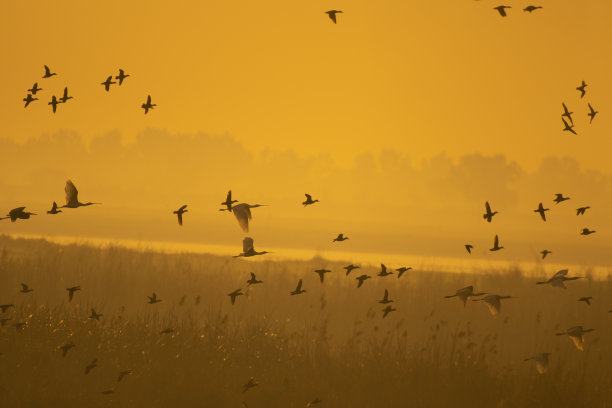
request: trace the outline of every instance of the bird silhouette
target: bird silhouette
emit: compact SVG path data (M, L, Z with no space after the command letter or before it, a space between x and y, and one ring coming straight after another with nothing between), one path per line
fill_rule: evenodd
M498 214L498 211L492 212L491 209L489 202L487 202L489 201L485 202L486 213L484 215L483 213L483 218L487 220L487 222L491 222L494 215Z
M319 201L318 199L314 200L313 201L311 195L307 194L305 194L306 198L307 199L303 202L302 203L304 206L305 207L309 205L311 205Z
M155 292L153 292L152 296L147 296L149 300L148 303L151 304L155 304L162 301L162 300L158 298Z
M165 329L161 331L160 330L160 334L170 334L175 332L175 330L171 328L167 328Z
M52 76L57 75L56 73L51 73L51 72L50 68L46 65L44 65L45 73L42 78L48 78Z
M256 386L259 385L254 379L252 376L249 381L244 385L243 386L243 393Z
M563 119L563 117L567 117L573 127L573 119L571 115L574 113L572 112L570 112L564 102L562 102L562 107L563 105L564 113L561 115Z
M363 285L364 281L371 278L372 277L365 274L364 274L357 277L356 278L357 282L358 280L358 284L357 288L359 288Z
M2 313L5 313L8 309L12 307L14 308L14 304L2 304L4 305L0 305L0 309Z
M566 268L555 273L552 277L545 281L536 282L536 284L549 284L554 287L562 288L566 288L564 281L575 280L580 279L580 277L567 277L568 271Z
M349 265L344 267L344 268L346 271L346 276L348 276L354 269L358 269L361 267L351 264Z
M337 23L336 16L337 13L343 13L343 11L341 10L330 10L325 12L333 22L335 24Z
M302 293L306 292L306 290L303 290L302 287L302 279L300 279L297 285L295 290L290 292L291 295L298 295Z
M590 206L584 206L586 207L581 207L577 209L577 216L580 215L584 215L586 211L587 210L591 208Z
M580 303L580 301L584 302L588 305L590 306L591 304L590 302L592 298L591 296L585 296L587 297L582 297L576 300L579 301Z
M238 200L232 200L232 194L231 190L229 190L225 201L221 203L221 205L225 205L227 207L224 209L220 209L220 211L227 211L232 212L232 204L238 202Z
M127 370L120 371L117 381L117 382L121 382L121 381L124 377L128 375L132 375L133 371L134 370L129 369Z
M385 289L384 295L382 300L378 301L378 303L385 304L391 303L394 301L389 299L388 291L389 290Z
M68 291L69 301L72 301L73 297L75 292L81 290L80 286L75 286L71 287L65 289Z
M50 209L49 211L48 209L47 214L57 214L61 212L62 212L62 210L58 210L58 207L56 202L54 201L52 205L51 211Z
M260 207L264 205L257 204L253 205L245 203L241 203L233 206L232 208L234 215L239 224L239 225L244 232L249 232L249 220L252 220L251 208L255 208Z
M97 363L98 359L94 359L90 364L86 366L85 371L84 370L85 375L89 374L89 373L93 368L97 367Z
M108 92L110 89L110 85L112 84L116 84L116 82L112 81L113 77L112 75L108 76L106 80L100 84L104 86L106 91Z
M465 244L464 246L468 253L469 254L471 254L471 250L473 249L473 245L469 244Z
M119 81L118 84L120 86L121 86L124 79L130 76L129 74L125 74L123 69L119 69L119 75L114 77Z
M66 86L64 89L63 96L58 99L62 102L60 103L66 103L69 99L73 99L73 97L72 96L68 96L68 89Z
M584 338L584 334L590 332L594 331L595 329L585 329L581 326L574 326L561 333L556 333L557 336L567 335L572 341L578 350L583 351Z
M61 103L61 102L58 101L55 95L53 95L52 98L52 100L47 104L52 106L52 109L53 113L57 113L56 112L57 105Z
M588 228L583 228L580 233L580 235L582 235L586 236L592 234L596 232L595 230L591 230Z
M98 321L100 317L103 317L103 314L96 313L95 309L93 308L91 308L91 316L90 314L89 319L94 319Z
M563 194L559 193L556 193L553 201L557 204L561 203L562 202L571 199L568 197L563 197Z
M563 131L568 131L576 135L578 135L577 134L573 128L574 126L567 123L563 117L562 120L564 124L565 127L564 127Z
M239 296L244 295L241 290L240 288L228 294L228 296L230 296L231 303L232 305L235 304L236 297Z
M27 284L23 283L21 283L22 290L21 288L20 292L23 293L28 293L33 291Z
M585 88L589 85L583 80L580 86L576 88L581 94L581 98L583 98L586 92Z
M151 95L148 95L147 100L146 102L141 105L141 108L143 108L145 112L145 116L147 114L150 109L152 109L157 106L156 104L152 104L151 101Z
M33 95L36 95L37 92L43 90L43 89L38 87L38 83L36 81L30 90L29 88L28 91L29 92Z
M467 301L475 297L480 296L488 294L484 292L476 293L474 293L473 288L473 286L468 286L457 290L455 294L451 295L446 295L445 298L449 298L458 297L462 302L465 308Z
M595 111L593 107L592 107L589 102L588 105L590 112L587 114L590 118L590 122L588 123L592 123L592 121L594 118L598 113L598 111Z
M32 102L36 100L38 100L38 98L34 98L31 94L27 94L26 98L23 98L23 100L25 103L24 108L28 108L26 107Z
M332 242L336 242L336 241L340 242L350 239L347 237L343 236L343 234L341 233L335 238L334 238Z
M323 402L323 400L319 398L315 398L315 399L308 402L307 401L306 407L310 407L310 406L318 404Z
M387 305L385 309L382 310L383 314L383 318L384 318L390 313L397 310L398 309L394 309L391 305Z
M263 255L269 253L268 251L264 251L260 252L254 250L254 240L250 237L245 237L243 240L243 251L241 254L234 256L234 258L239 257L250 257L259 255Z
M543 221L546 221L546 217L545 212L550 210L548 208L544 208L542 203L540 201L538 208L533 212L539 213Z
M178 223L181 227L183 224L183 214L186 212L188 212L188 210L186 210L187 205L183 205L177 210L173 212L173 214L177 214L178 222Z
M66 180L65 191L66 204L60 208L77 208L83 206L88 206L96 204L100 204L102 203L92 202L82 203L78 201L78 191L77 189L71 180Z
M75 346L75 344L71 342L59 347L60 350L62 350L62 356L65 357L70 349L74 348Z
M506 17L507 15L505 9L509 8L513 8L510 6L501 5L499 6L493 8L493 9L498 11L499 13L502 17Z
M29 219L31 215L37 215L37 214L30 212L24 211L26 207L20 207L12 209L7 215L7 218L10 218L11 222L15 222L19 219Z
M472 299L472 301L484 301L489 310L492 315L495 316L500 313L501 305L501 299L507 299L514 298L511 296L504 296L493 294L484 297L480 299Z
M494 240L494 244L493 248L488 249L491 251L496 251L500 250L504 248L503 246L499 246L499 240L498 235L495 235Z
M247 279L247 285L249 286L251 285L263 283L263 281L259 280L257 280L256 276L252 271L251 273L251 277L248 281Z
M527 361L534 360L536 364L536 368L539 374L543 374L547 372L548 371L549 363L549 357L551 353L545 352L547 353L540 353L532 357L529 357L523 361Z
M384 277L394 274L390 271L388 271L386 265L385 265L381 263L381 271L376 275L379 276Z
M395 270L398 272L398 279L407 271L412 269L412 267L400 267Z
M529 5L522 10L530 13L538 9L540 9L543 7L541 6L537 6Z
M323 283L324 281L324 275L327 273L331 272L331 270L323 269L318 269L313 272L317 273L319 276L320 282Z
M545 259L546 258L548 254L553 253L550 251L545 249L545 250L540 251L541 256L542 254L542 259Z

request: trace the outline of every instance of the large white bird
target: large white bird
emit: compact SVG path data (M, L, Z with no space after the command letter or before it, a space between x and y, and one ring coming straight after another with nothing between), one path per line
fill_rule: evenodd
M240 254L233 257L248 257L265 254L270 253L266 251L258 252L254 250L254 241L253 239L249 237L245 237L243 241L243 252Z
M483 292L479 293L474 293L473 288L473 286L469 286L457 290L455 294L453 295L448 295L444 297L446 298L459 297L459 298L463 303L464 307L466 306L466 302L473 297L484 295L487 294Z
M232 207L233 212L240 226L244 232L249 232L249 220L252 220L251 208L256 208L265 205L256 204L252 205L245 203L241 203Z
M66 204L61 207L64 208L64 207L71 208L77 208L81 206L87 206L95 204L102 204L100 203L89 202L87 203L82 203L78 201L78 191L75 186L71 180L67 180L65 188L66 200Z
M473 301L484 301L489 310L494 317L499 314L501 307L501 299L507 299L514 298L511 296L504 296L493 294L492 295L488 295L483 298L479 299L473 299Z
M549 284L554 287L562 288L566 288L564 282L570 280L574 280L582 278L580 277L567 277L568 269L564 269L559 271L549 279L545 281L536 282L536 284Z
M525 361L527 361L534 360L536 364L536 368L539 374L543 374L547 372L548 371L549 363L549 359L550 353L545 352L547 353L540 353L524 360Z
M583 335L588 332L594 331L595 329L585 329L581 326L575 326L570 328L565 332L560 333L556 333L557 336L568 335L578 350L583 351L583 347L584 339Z

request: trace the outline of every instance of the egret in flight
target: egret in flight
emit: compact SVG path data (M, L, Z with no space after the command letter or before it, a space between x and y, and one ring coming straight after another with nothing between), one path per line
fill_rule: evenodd
M581 326L574 326L561 333L556 333L557 336L567 335L572 341L578 350L583 351L583 347L584 339L583 334L594 331L595 329L585 329Z
M234 256L234 258L239 257L250 257L259 255L263 255L268 253L270 253L266 251L258 252L254 250L254 240L250 237L245 237L243 240L243 251L241 254Z
M97 204L102 204L100 203L96 203L92 202L82 203L78 201L78 191L75 186L71 180L67 180L65 186L66 204L61 207L64 208L77 208L81 206L87 206Z
M471 298L488 294L484 292L476 293L474 293L473 288L471 285L457 290L455 294L453 295L448 295L444 297L447 298L458 297L462 302L464 306L465 307L468 300L473 299Z
M552 277L545 281L536 282L536 284L549 284L554 287L562 288L566 288L564 283L565 281L581 279L577 276L573 277L567 277L568 269L563 269L554 274Z
M252 220L251 208L255 208L260 207L265 205L257 204L253 205L245 203L241 203L236 205L232 207L233 212L240 226L244 232L249 232L249 220Z
M501 305L501 299L507 299L514 298L511 296L504 296L493 294L492 295L488 295L480 299L473 299L473 301L484 301L490 312L494 316L500 313Z
M551 353L540 353L536 355L528 358L523 361L527 361L534 360L536 364L536 368L539 374L543 374L547 372L548 371L549 363L549 357Z
M12 209L7 215L7 218L10 218L12 223L13 222L17 221L17 219L29 219L31 215L37 215L36 213L28 212L29 211L24 211L26 207L24 206L25 207L20 207Z

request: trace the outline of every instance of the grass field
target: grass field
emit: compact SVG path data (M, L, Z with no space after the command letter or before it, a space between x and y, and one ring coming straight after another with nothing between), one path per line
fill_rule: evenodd
M612 406L612 312L612 280L582 279L567 283L567 290L536 284L513 268L476 275L448 274L431 270L410 270L402 276L376 277L378 268L365 266L346 277L341 263L315 259L310 261L256 262L212 255L166 254L113 247L62 246L44 241L0 237L0 304L15 304L0 316L8 320L0 330L0 407L305 407L310 400L321 399L320 407L483 407ZM465 308L457 298L444 299L458 288L473 284L478 291L519 297L502 301L501 314L493 317L482 302L469 302ZM576 325L597 329L585 335L584 352L578 351L567 337L554 334ZM552 352L549 372L539 375L533 362L522 360L540 352ZM397 310L383 319L380 301L386 288ZM301 277L307 292L298 296L289 296ZM332 270L321 284L313 269L325 267ZM232 305L227 294L240 287L245 294ZM355 277L363 272L373 277L358 289ZM246 288L250 271L265 283ZM82 288L69 303L66 288L78 285ZM252 376L259 385L243 393L243 386ZM147 296L155 292L164 301L149 305ZM63 357L59 347L70 342L76 345ZM88 318L91 308L104 315L98 321ZM21 281L35 289L30 293L19 293ZM576 299L587 295L594 297L591 307ZM85 375L85 367L96 358L98 366ZM119 371L131 369L132 373L118 382ZM19 330L13 323L26 323ZM174 333L159 333L169 327Z

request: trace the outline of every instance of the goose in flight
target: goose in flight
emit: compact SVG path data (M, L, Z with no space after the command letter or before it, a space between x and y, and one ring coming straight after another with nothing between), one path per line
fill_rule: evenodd
M455 294L453 295L449 295L445 296L445 298L449 298L458 297L462 302L464 306L465 307L468 300L473 299L471 298L488 294L484 292L476 293L474 293L473 288L471 285L457 290Z
M65 357L70 349L74 348L75 346L75 344L71 342L69 343L64 345L58 348L61 350L62 350L62 356Z
M80 286L74 286L72 287L66 288L66 289L68 292L69 297L69 301L72 301L73 297L75 292L81 290Z
M233 203L238 202L238 200L232 200L232 193L230 189L227 194L227 196L225 202L222 202L221 205L225 205L226 207L226 209L220 209L220 211L227 211L232 212L232 207Z
M473 245L469 244L465 244L464 246L468 253L469 254L471 254L471 250L473 249Z
M540 353L536 355L528 358L523 361L527 362L526 361L534 360L536 364L536 368L539 374L543 374L547 372L548 371L549 363L549 357L551 353Z
M580 277L567 277L568 269L563 269L554 274L552 277L545 281L536 282L536 284L549 284L554 287L562 288L566 288L564 281L575 280L582 278Z
M378 303L385 304L391 303L394 301L389 299L388 291L389 290L385 289L384 296L382 300L378 301Z
M349 237L345 237L341 232L336 238L334 238L332 242L337 242L335 241L341 242L349 239Z
M559 193L556 193L553 201L557 204L561 203L562 202L571 199L568 197L563 197L563 194Z
M364 281L371 278L372 277L365 274L362 274L355 279L358 280L358 284L357 288L359 288L363 285Z
M319 201L318 199L314 200L313 201L311 195L307 194L305 194L306 198L306 201L302 202L302 203L304 206L305 207L309 205L311 205Z
M121 86L124 79L130 76L129 74L125 74L125 73L123 69L119 69L119 75L114 77L119 81L117 85Z
M16 219L29 219L31 215L37 215L36 213L28 212L29 211L24 211L26 207L20 207L12 209L7 215L7 218L11 218L11 222L14 222L18 220Z
M250 273L251 277L248 281L247 279L247 285L249 286L251 285L263 283L263 281L259 280L257 280L256 275L252 272Z
M483 213L483 218L487 220L487 222L491 222L494 215L498 214L498 211L492 212L491 209L489 202L487 202L489 201L485 202L486 213L484 215Z
M302 279L300 279L297 285L295 290L290 292L290 295L298 295L302 293L306 292L306 290L303 290L302 287Z
M93 368L97 367L97 363L98 359L94 359L89 365L87 365L84 372L86 376Z
M52 76L57 75L56 73L51 73L51 72L50 68L46 65L44 65L45 73L42 78L48 78Z
M234 305L235 303L237 296L245 295L242 292L241 288L238 289L228 294L229 298L230 296L231 304Z
M590 122L588 123L592 123L592 121L594 118L598 113L598 111L595 111L593 107L592 107L589 102L588 105L590 112L587 114L590 118Z
M94 308L91 308L91 316L90 314L89 319L94 319L98 321L100 317L103 317L103 314L100 314L96 312Z
M155 304L161 302L162 300L158 298L155 292L153 292L152 296L147 296L149 300L148 303L151 304Z
M244 385L243 386L243 393L256 386L259 385L254 379L252 376L249 381Z
M581 301L586 303L586 304L590 306L591 304L590 302L592 298L591 296L585 296L587 297L582 297L576 300L580 302L582 302Z
M583 351L583 347L584 339L583 334L594 331L595 329L585 329L581 326L574 326L561 333L556 333L557 336L568 335L578 350Z
M387 305L385 309L382 310L383 314L383 319L390 313L397 310L398 309L394 309L391 305Z
M28 93L29 92L34 95L36 95L37 92L43 90L42 88L39 88L37 82L35 82L31 89L28 89Z
M330 10L325 12L333 22L335 24L337 23L336 16L337 13L343 13L343 11L341 10Z
M387 266L381 263L381 271L376 275L378 276L385 277L393 274L393 272L389 271L387 271Z
M106 91L108 92L110 89L110 85L112 84L116 84L116 82L112 81L113 77L112 75L108 76L106 80L100 84L104 86Z
M71 180L67 180L65 186L66 204L61 207L64 208L77 208L83 206L88 206L96 204L100 204L102 203L92 202L82 203L78 201L78 191L75 186Z
M28 93L25 99L24 97L23 100L25 103L24 108L28 108L26 107L32 102L38 100L38 98L35 98L32 96L33 95Z
M177 214L178 222L178 223L181 227L183 224L183 214L186 212L188 212L188 210L186 210L187 205L183 205L177 210L173 212L173 214Z
M245 203L241 203L232 207L233 213L241 228L245 232L249 232L249 220L252 220L251 208L255 208L260 207L265 205L256 204L252 205Z
M68 88L66 87L65 86L64 91L62 97L60 97L61 104L62 103L66 103L69 99L73 99L73 97L72 96L68 96Z
M581 98L583 98L586 92L585 88L589 85L583 80L580 86L576 88L581 94Z
M234 258L239 257L250 257L260 255L268 254L270 252L266 251L258 252L254 250L254 240L250 237L245 237L243 240L243 251L241 254L234 256Z
M544 208L542 203L540 201L538 208L533 212L539 213L543 221L546 221L546 217L545 212L550 210L548 208Z
M398 279L407 271L412 269L412 267L400 267L395 270L398 272Z
M58 210L58 207L56 202L54 201L52 205L52 206L51 210L48 210L47 213L50 214L57 214L61 212L62 212L62 210Z
M564 124L565 127L564 127L563 131L568 131L574 134L575 135L577 135L577 131L576 133L574 129L573 130L574 125L571 125L566 122L564 118L562 118L562 120Z
M130 369L126 370L120 371L119 376L117 382L121 382L122 379L127 375L131 375L133 371Z
M349 265L344 267L344 268L346 271L346 276L348 276L354 269L358 269L361 267L351 264Z
M148 95L146 103L143 103L140 107L144 109L146 115L150 109L152 109L157 106L156 104L152 104L151 101L151 97L152 96Z
M21 288L20 292L23 293L28 293L33 291L34 290L30 288L29 285L25 284L26 283L21 283L22 290Z
M324 282L324 278L325 274L331 272L331 270L325 269L318 269L313 272L317 273L319 276L320 282L322 283Z
M523 9L523 11L531 13L536 10L542 8L542 6L538 6L530 5Z
M572 112L570 112L564 102L562 102L562 107L563 105L564 113L561 115L563 119L563 117L567 117L573 127L573 119L571 115L574 113Z
M160 330L160 334L170 334L175 332L176 331L172 328L167 328L165 329L161 331Z
M502 17L506 17L507 15L505 9L509 8L513 8L510 6L501 5L499 6L493 8L493 9L498 11L499 13Z
M552 253L553 252L546 249L541 251L540 252L541 256L542 254L542 259L545 259L546 258L548 254Z
M590 206L584 206L586 207L581 207L577 209L577 216L580 215L584 215L586 211L587 210L591 208Z
M488 295L480 299L474 299L471 301L484 301L490 312L494 316L500 313L501 305L501 300L506 299L515 298L511 296L504 296L493 294L492 295Z
M499 246L499 240L498 235L495 235L494 240L494 244L493 248L488 249L491 251L496 251L500 250L504 248L503 246Z
M56 112L57 105L61 103L61 102L58 101L55 95L53 95L52 98L52 100L47 104L52 106L52 109L53 113L57 113Z
M588 228L583 228L580 233L580 235L582 235L586 236L592 234L596 232L595 230L591 230Z

